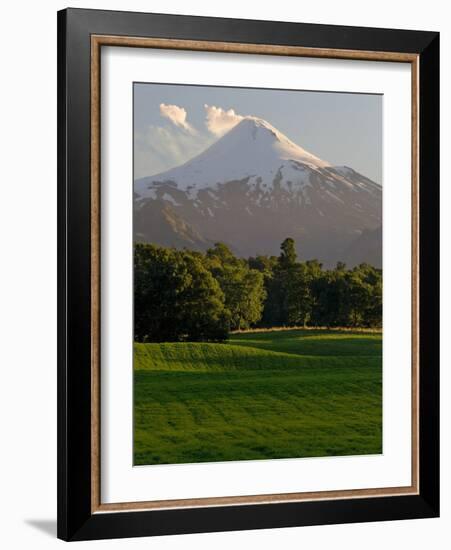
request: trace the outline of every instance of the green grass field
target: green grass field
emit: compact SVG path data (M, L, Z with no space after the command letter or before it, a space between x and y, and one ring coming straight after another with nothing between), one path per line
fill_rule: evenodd
M234 334L226 344L190 343L134 344L134 464L139 465L154 464L369 454L382 453L382 337L380 333L363 333L344 331L307 330L289 330Z

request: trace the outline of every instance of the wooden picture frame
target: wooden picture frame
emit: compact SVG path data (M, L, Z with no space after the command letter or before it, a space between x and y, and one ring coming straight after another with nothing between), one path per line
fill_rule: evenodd
M438 271L439 129L439 34L432 32L364 28L75 9L58 12L58 290L59 294L58 353L58 537L67 540L78 540L338 523L433 517L439 514L439 320ZM150 48L340 59L402 62L412 65L412 393L412 486L308 493L296 493L108 504L102 504L100 497L100 150L100 50L104 46Z

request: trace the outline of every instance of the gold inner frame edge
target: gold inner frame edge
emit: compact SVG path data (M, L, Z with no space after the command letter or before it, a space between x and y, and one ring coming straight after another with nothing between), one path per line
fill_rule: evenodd
M139 510L160 510L164 509L296 502L410 495L419 494L419 253L419 55L410 53L351 50L258 44L118 36L108 35L91 35L91 166L90 170L91 178L91 513L102 513ZM101 154L100 133L100 86L101 78L100 55L102 46L129 47L287 56L411 63L411 164L412 248L411 252L412 312L412 386L411 390L412 404L412 478L410 486L275 494L178 499L135 502L101 503L100 446L100 207L101 184L100 163Z

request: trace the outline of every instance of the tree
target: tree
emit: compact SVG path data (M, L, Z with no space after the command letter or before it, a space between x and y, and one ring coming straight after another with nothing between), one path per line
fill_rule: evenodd
M207 250L206 257L206 264L219 284L225 296L225 307L229 313L231 330L236 330L247 328L260 320L263 309L263 304L266 294L264 287L264 275L255 269L250 269L247 262L237 259L226 245L218 243L211 249Z
M186 283L179 258L173 250L138 243L135 247L134 262L134 321L135 341L170 341L175 339L177 328L173 322L173 314L176 304L177 293Z
M353 269L353 272L357 273L366 288L367 295L361 313L361 324L365 326L382 326L382 271L364 263Z
M358 270L354 270L347 273L347 297L349 308L349 315L347 321L347 325L355 327L363 325L365 310L370 306L371 300L371 287L364 279Z
M212 260L216 260L220 266L227 265L239 265L244 262L236 258L233 253L227 245L221 242L215 243L213 248L208 249L206 253L206 258Z
M297 262L295 242L292 238L286 238L281 245L281 252L273 269L272 277L267 279L267 288L268 298L265 305L264 322L269 326L286 326L305 325L310 320L312 303L311 290L311 281L313 272L321 265L317 263Z
M202 263L202 257L188 252L138 243L135 248L134 328L136 341L148 341L215 340L219 341L227 338L229 327L229 315L224 306L224 295L218 283Z
M337 327L342 326L363 327L382 326L382 271L364 263L349 270L344 263L338 262L334 269L325 270L318 260L297 261L295 241L288 237L282 243L279 257L260 255L246 260L236 257L225 243L217 243L205 253L141 244L135 245L135 286L134 290L135 340L140 341L224 341L231 331L257 326L318 326Z
M198 256L185 253L183 257L184 267L189 278L189 284L184 287L178 295L177 306L177 315L181 332L185 339L191 341L203 341L207 340L220 341L227 339L230 322L230 316L224 305L224 295L219 285L212 275L205 267Z
M282 268L288 268L294 266L296 262L297 256L295 246L295 241L291 238L286 238L281 245L281 253L279 257L279 263Z
M272 272L276 265L277 265L278 259L276 256L271 256L259 255L255 257L250 257L248 260L248 265L250 269L254 269L262 273L265 278L272 276Z

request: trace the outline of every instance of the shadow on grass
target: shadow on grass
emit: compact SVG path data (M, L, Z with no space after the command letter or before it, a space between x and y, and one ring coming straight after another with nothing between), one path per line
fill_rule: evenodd
M282 332L254 333L233 334L228 341L230 345L303 356L357 356L380 355L382 351L382 336L377 334L369 336L363 333L358 334L333 332L293 331Z

